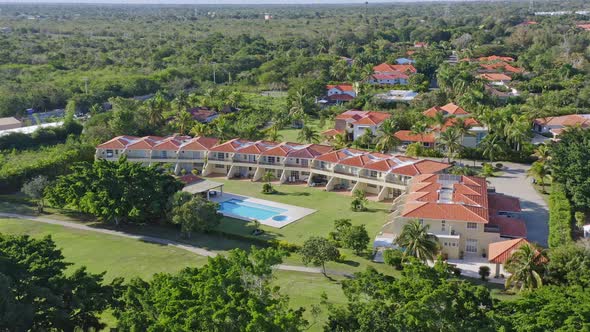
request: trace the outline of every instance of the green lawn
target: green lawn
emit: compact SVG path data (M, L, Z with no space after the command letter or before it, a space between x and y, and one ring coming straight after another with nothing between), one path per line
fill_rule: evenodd
M33 221L16 219L0 219L0 233L9 234L27 234L37 238L50 235L57 245L62 251L66 261L74 263L70 270L85 265L89 271L96 273L107 271L105 278L108 281L116 277L123 277L127 279L134 277L149 279L154 273L163 272L173 273L187 266L202 266L208 259L180 249L109 235L71 229L62 226L45 224ZM334 303L341 303L346 302L340 287L340 278L327 278L322 275L287 271L277 271L272 285L280 286L281 292L289 296L291 305L295 307L305 307L307 311L304 316L310 321L319 321L311 327L309 331L320 331L323 323L327 316L325 310L315 319L309 312L311 305L320 303L320 297L323 292L327 294L330 301ZM116 319L107 311L103 316L103 321L111 327L116 326Z
M386 222L390 206L389 204L374 202L369 203L367 212L351 212L350 207L351 197L340 193L327 192L322 189L296 185L275 185L278 194L266 195L261 193L263 183L237 180L226 180L222 178L215 178L214 180L225 184L224 191L283 203L317 210L316 212L280 229L262 226L266 233L264 237L271 239L283 240L297 244L301 244L312 235L321 236L327 236L329 232L333 230L334 219L345 218L351 219L353 225L364 224L371 238L375 236ZM247 235L251 233L253 225L235 219L225 218L219 228L225 232Z
M297 138L300 129L296 129L288 127L279 131L279 133L282 137L281 140L288 142L300 142ZM307 122L307 125L315 129L319 134L324 131L328 129L333 128L334 122L329 120L325 121L324 126L320 126L320 121L317 119L312 119ZM299 143L305 143L304 141Z

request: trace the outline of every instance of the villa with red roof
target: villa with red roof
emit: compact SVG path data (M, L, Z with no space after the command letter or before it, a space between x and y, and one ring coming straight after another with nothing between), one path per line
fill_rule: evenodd
M357 94L352 84L345 83L347 84L329 85L326 86L327 94L327 100L338 103L346 102L356 98Z
M469 135L464 135L461 144L466 147L476 147L487 134L488 130L472 117L470 113L454 103L450 103L443 106L435 106L423 112L426 117L433 118L438 114L442 114L446 119L445 123L439 127L431 124L429 131L423 134L417 134L413 133L409 130L400 130L393 135L400 140L403 146L418 142L422 143L426 147L436 147L436 142L441 133L457 123L461 118L465 126L469 127Z
M333 137L339 134L346 134L350 140L355 140L359 137L365 134L368 129L375 135L378 134L378 129L383 122L391 117L390 113L371 111L349 110L336 116L334 129L328 130L322 133L324 136Z
M390 85L407 85L409 77L417 72L416 68L411 64L391 64L383 63L373 67L373 74L369 77L367 81L371 84Z
M590 114L569 114L571 115L558 116L554 117L538 118L533 121L533 131L534 131L540 134L552 134L554 140L568 127L573 127L578 126L582 128L590 128Z
M436 235L442 252L448 258L455 259L471 256L481 256L486 255L490 244L508 239L525 238L527 234L525 222L519 219L520 205L518 198L508 196L493 192L489 192L485 178L446 174L423 174L413 177L406 193L396 199L391 221L384 227L384 232L400 235L404 225L413 220L418 220L421 224L429 226L429 233Z
M202 137L175 136L163 137L149 136L143 137L119 136L97 146L95 158L115 161L125 154L129 161L140 162L146 165L172 165L171 169L177 174L186 174L195 171L205 176L218 174L228 179L241 178L259 181L268 171L281 183L306 183L311 186L321 186L328 190L348 190L361 189L370 194L376 195L379 200L392 199L403 193L411 179L419 174L444 172L451 165L439 162L351 149L346 149L335 151L330 146L317 144L304 144L288 142L251 141L237 138L220 143L216 138Z

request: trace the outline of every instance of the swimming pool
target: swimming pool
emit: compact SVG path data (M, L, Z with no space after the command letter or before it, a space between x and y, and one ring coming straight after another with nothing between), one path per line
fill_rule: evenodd
M219 212L231 216L235 216L242 219L253 220L251 219L264 220L278 216L283 213L287 212L288 210L251 202L247 202L237 199L231 199L227 201L221 202ZM280 218L274 219L272 220L281 221L287 221L288 218Z

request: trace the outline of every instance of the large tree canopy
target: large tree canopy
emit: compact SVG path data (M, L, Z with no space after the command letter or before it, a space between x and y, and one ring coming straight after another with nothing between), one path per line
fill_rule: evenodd
M128 162L123 156L117 163L104 160L97 160L92 163L80 163L72 167L72 173L58 178L55 184L46 190L47 199L55 206L70 206L108 221L113 221L117 223L123 221L150 221L164 217L169 207L168 203L171 196L181 188L182 184L171 176L163 173L160 169L153 167L145 167L138 163Z
M43 330L72 331L76 328L87 330L91 328L101 329L105 327L99 320L99 315L111 305L114 292L121 280L117 280L111 285L103 285L103 274L90 274L83 267L66 276L65 272L70 263L64 262L62 254L50 237L37 240L24 236L8 236L0 234L0 330L15 331L39 331Z
M278 293L278 289L269 286L272 270L272 266L281 262L281 253L274 249L258 249L253 248L249 254L241 250L234 250L227 256L218 256L210 259L206 265L200 268L187 268L176 274L156 274L150 282L133 278L120 298L121 308L115 311L115 315L119 320L119 328L126 331L216 331L223 332L299 331L303 330L307 323L302 317L303 309L291 309L288 305L288 299Z

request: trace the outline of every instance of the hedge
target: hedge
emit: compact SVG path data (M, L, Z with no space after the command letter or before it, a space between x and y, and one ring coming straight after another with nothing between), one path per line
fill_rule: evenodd
M549 199L549 209L550 213L549 220L549 233L548 244L551 249L567 243L572 242L572 233L573 229L572 224L572 209L571 204L566 195L563 186L558 183L553 183L551 193Z

